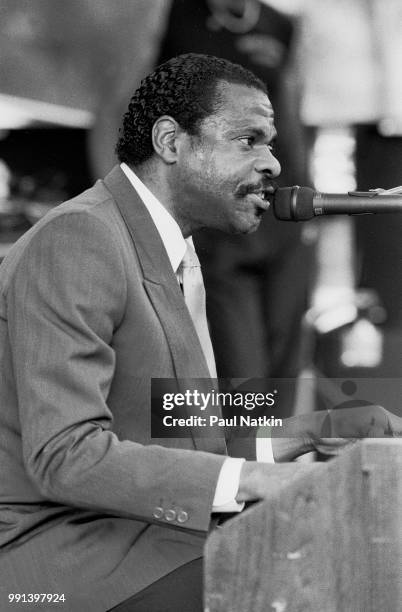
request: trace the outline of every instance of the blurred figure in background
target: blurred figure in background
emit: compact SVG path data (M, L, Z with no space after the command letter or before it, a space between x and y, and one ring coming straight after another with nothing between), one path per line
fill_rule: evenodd
M400 0L388 0L384 2L377 0L370 0L370 23L376 60L374 64L373 74L377 95L377 113L374 121L369 123L359 122L356 132L356 174L358 188L377 186L389 189L402 184L402 5ZM361 259L361 269L360 286L373 288L379 294L387 316L384 328L385 334L384 352L387 363L382 371L382 375L391 376L400 376L402 367L402 277L398 269L402 261L402 216L397 214L356 219L356 232L357 246Z
M325 132L339 139L346 134L347 148L354 140L354 150L349 151L349 177L346 183L339 170L339 151L328 154L327 163L315 177L317 189L329 192L343 192L353 189L365 190L380 187L388 189L402 184L402 6L400 0L306 0L300 3L300 75L302 90L301 116L304 123L315 131L317 141ZM356 308L356 322L341 334L337 358L326 347L324 351L325 373L330 376L399 376L402 368L402 282L400 273L395 274L396 267L402 262L402 215L395 214L331 219L321 224L322 250L320 289L315 295L315 306L320 309L342 306L348 301L357 304L355 289L367 288L381 306L386 319L380 327L374 319L361 326ZM330 237L335 231L338 237L328 249Z
M113 4L106 0L71 0L67 3L44 0L28 4L25 0L2 0L0 8L0 157L10 169L9 194L0 211L0 259L6 254L12 243L50 208L90 186L93 179L106 174L117 161L113 151L120 121L133 89L154 62L159 43L160 30L165 21L169 3L161 0L120 0Z
M255 234L244 236L229 236L213 230L200 232L195 240L202 265L207 292L207 309L219 377L248 377L295 378L299 371L300 324L306 305L312 258L311 247L303 244L301 225L277 221L269 210ZM253 71L266 83L275 108L279 136L276 152L282 166L281 185L306 184L306 170L302 129L298 117L298 102L291 71L291 48L293 36L293 26L290 18L271 7L256 0L173 0L166 30L157 64L180 53L198 52L221 56L238 63ZM288 383L286 399L282 397L283 417L292 414L295 385Z

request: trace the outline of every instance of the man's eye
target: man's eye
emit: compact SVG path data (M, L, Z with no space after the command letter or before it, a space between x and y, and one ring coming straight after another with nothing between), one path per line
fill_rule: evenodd
M259 145L257 144L255 136L243 136L245 137L241 137L238 139L243 145L244 143L247 147L251 147ZM262 142L261 141L260 146L267 146L271 153L274 153L276 148L275 143L275 142L266 145Z
M246 137L241 137L240 136L239 141L248 146L252 146L255 140L255 138L251 136L244 136Z

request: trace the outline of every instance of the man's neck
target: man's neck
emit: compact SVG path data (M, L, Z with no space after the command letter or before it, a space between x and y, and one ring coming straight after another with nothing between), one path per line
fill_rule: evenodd
M169 183L166 176L166 171L150 161L140 165L141 166L130 166L130 168L166 209L176 221L180 228L185 239L192 234L191 228L187 226L177 214L175 207L175 199L172 195Z

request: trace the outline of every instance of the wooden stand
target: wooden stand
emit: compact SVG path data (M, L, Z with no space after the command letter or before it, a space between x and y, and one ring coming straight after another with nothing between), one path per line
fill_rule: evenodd
M328 463L312 465L310 470L305 470L292 482L272 492L272 497L251 507L213 532L207 541L205 560L206 611L212 612L397 612L402 609L402 440L367 440L353 446Z

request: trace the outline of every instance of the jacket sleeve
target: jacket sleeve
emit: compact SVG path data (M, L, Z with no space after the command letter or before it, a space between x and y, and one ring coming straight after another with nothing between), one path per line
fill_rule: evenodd
M113 418L107 400L115 366L116 355L113 349L113 333L124 318L127 276L119 245L113 241L109 227L95 215L83 212L53 215L34 231L26 243L7 288L8 325L18 399L24 462L28 473L38 490L46 499L66 505L153 522L159 522L199 531L208 530L216 482L225 457L205 452L142 445L128 440L120 441L112 430ZM160 510L164 508L174 508L168 520Z

